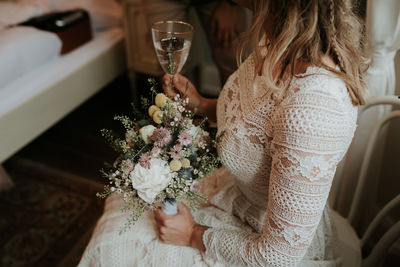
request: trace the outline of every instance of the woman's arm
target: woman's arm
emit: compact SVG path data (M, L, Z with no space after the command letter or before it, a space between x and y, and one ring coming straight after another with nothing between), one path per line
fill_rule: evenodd
M268 204L262 234L210 228L204 232L203 239L207 255L219 261L229 264L237 264L247 266L296 266L303 258L312 241L324 210L337 164L348 148L355 128L355 121L351 120L352 115L342 108L341 99L328 93L337 89L331 86L317 91L306 90L298 92L295 96L282 104L273 117L274 134L273 139L274 149L269 183Z
M198 113L198 114L204 117L207 117L210 121L215 122L216 122L216 113L217 99L208 98L204 98L204 96L197 107Z
M204 252L206 249L203 242L203 235L204 233L209 227L196 224L193 230L191 237L191 241L190 245L191 247L196 248L201 251Z

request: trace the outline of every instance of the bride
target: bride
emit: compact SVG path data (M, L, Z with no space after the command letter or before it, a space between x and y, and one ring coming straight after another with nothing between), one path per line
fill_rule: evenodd
M187 94L190 100L190 108L197 108L199 113L217 121L219 131L226 131L219 147L219 152L225 171L221 173L229 178L221 189L211 200L212 205L192 214L186 205L180 203L177 216L169 216L158 210L144 214L135 225L120 236L119 231L125 222L127 216L118 209L122 201L117 195L107 199L104 213L96 227L91 240L80 262L80 266L337 266L343 264L337 242L335 228L326 203L336 167L348 148L356 128L357 105L363 104L365 91L363 76L366 66L362 51L361 25L353 13L350 0L289 0L283 1L267 0L235 1L251 9L254 16L250 30L243 36L238 57L248 43L253 52L229 78L218 100L202 98L190 82ZM187 78L177 75L173 82L176 91L169 94L185 91ZM164 76L164 90L168 90L169 76ZM264 33L260 41L259 34L262 29Z

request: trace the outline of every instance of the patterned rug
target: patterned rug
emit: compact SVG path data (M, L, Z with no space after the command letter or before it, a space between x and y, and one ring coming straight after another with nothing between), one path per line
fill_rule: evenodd
M34 169L28 167L21 171L15 172L14 168L8 168L15 185L11 190L0 193L0 245L0 266L12 267L17 266L75 266L79 261L81 255L89 239L94 226L102 211L103 201L98 199L94 194L99 190L99 186L90 181L58 172L36 164ZM19 161L17 166L21 166Z

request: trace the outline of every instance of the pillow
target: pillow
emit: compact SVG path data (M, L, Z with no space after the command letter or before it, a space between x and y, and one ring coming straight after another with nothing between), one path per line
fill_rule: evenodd
M44 31L38 30L32 27L14 27L6 29L0 30L0 89L8 83L13 81L36 68L59 57L62 44L56 34Z
M9 2L0 2L0 29L4 28L8 25L13 25L24 21L28 19L36 16L41 15L45 12L49 12L50 10L44 7L39 8L38 6L28 4Z

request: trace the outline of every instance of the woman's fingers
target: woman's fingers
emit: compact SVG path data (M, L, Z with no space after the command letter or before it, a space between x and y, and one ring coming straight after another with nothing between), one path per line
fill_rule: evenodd
M186 246L190 245L190 241L192 234L194 230L195 223L193 218L191 215L189 207L188 207L182 203L178 203L178 214L171 216L164 214L161 209L154 210L154 214L157 226L157 233L161 241L165 243Z
M185 77L179 74L176 74L173 79L173 83L174 87L178 90L179 93L185 93L186 89L186 84L188 81Z
M176 74L173 79L172 86L171 83L171 77L167 74L163 76L162 81L163 90L166 95L171 98L175 97L178 93L179 94L186 97L184 98L189 98L189 102L187 107L192 110L200 105L202 97L197 91L197 90L194 86L186 77L179 74Z
M166 217L167 215L163 212L161 208L157 208L154 212L154 216L156 221L159 226L165 226L166 224Z
M161 223L160 214L160 210L159 208L155 210L154 211L154 217L157 224L158 225L162 224Z
M171 79L169 75L167 74L165 74L162 79L162 86L164 93L168 96L172 97L176 95L176 93L173 87L174 87L172 83L171 85Z
M173 97L174 96L178 93L185 93L186 89L186 85L187 79L183 76L179 74L174 75L172 83L171 84L171 79L170 75L166 74L165 74L162 79L162 85L164 93L168 95Z
M178 214L185 214L190 213L190 210L188 206L183 203L179 202L178 205Z

